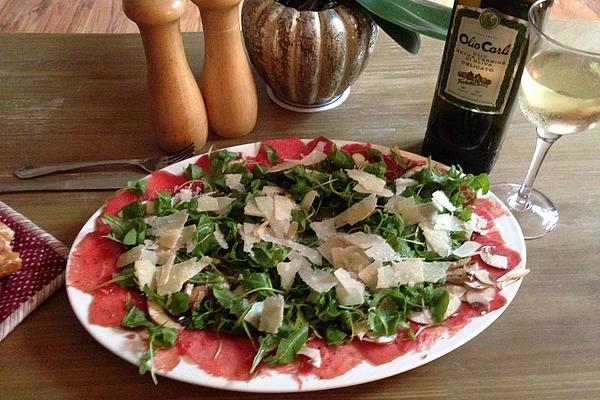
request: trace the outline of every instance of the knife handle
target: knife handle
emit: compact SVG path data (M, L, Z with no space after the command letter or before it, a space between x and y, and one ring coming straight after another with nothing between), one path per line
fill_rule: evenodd
M46 175L58 172L62 172L75 170L83 168L107 165L122 165L126 164L130 165L141 166L140 163L144 160L128 159L130 160L123 159L125 160L110 160L94 161L70 162L55 164L48 164L36 166L27 166L14 171L15 176L21 179L28 179Z

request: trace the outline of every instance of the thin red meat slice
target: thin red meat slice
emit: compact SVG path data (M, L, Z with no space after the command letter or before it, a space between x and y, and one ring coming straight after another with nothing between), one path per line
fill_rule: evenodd
M334 142L327 138L323 136L319 136L306 144L306 147L304 152L303 155L306 155L313 151L318 144L320 143L324 143L323 154L324 152L327 156L331 154L333 148Z
M145 311L145 303L143 297L139 292L122 287L115 283L97 289L92 292L93 299L89 309L89 322L93 324L108 327L119 327L124 316L125 316L127 303L128 302Z
M302 373L313 374L323 379L330 379L342 375L350 370L360 363L364 358L359 350L352 344L337 346L327 344L324 340L318 339L312 339L306 345L310 347L319 349L321 354L321 365L318 369L307 361L302 369Z
M90 292L99 285L107 281L112 278L112 273L118 270L116 264L119 255L124 251L123 245L105 237L99 232L91 232L85 236L79 244L72 257L69 272L69 279L70 285L85 292Z
M265 140L258 151L257 155L254 159L261 164L269 166L272 165L269 161L267 155L267 151L263 145L265 144L271 147L278 155L281 161L292 159L299 159L306 152L306 144L298 138L292 137L291 138L277 139Z
M250 370L255 351L250 341L245 337L236 337L224 334L218 336L215 332L204 330L185 330L179 333L177 340L177 347L181 355L186 356L208 374L214 375L236 380L248 380L250 377Z
M144 200L154 200L157 196L159 192L167 192L174 193L178 187L187 181L186 177L182 175L175 175L165 171L155 171L147 178L147 188L144 194Z
M137 200L140 198L129 189L123 189L118 191L112 196L107 200L102 210L102 214L108 214L115 215L125 206ZM103 234L107 234L111 232L110 225L106 224L99 219L97 219L96 224L96 230Z

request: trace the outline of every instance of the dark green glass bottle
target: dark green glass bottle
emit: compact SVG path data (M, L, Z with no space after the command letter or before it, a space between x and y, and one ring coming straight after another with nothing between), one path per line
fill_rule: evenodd
M498 156L517 92L526 57L528 34L527 13L532 0L455 0L450 27L447 38L422 150L422 154L444 163L461 165L466 173L490 172Z

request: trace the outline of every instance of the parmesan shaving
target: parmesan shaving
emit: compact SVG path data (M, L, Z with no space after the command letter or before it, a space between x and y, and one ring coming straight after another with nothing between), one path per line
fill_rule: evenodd
M390 197L384 207L385 210L389 212L401 215L406 225L413 225L427 220L436 212L436 208L434 204L430 202L417 204L412 197L397 196Z
M321 221L314 221L309 224L310 228L314 231L317 236L317 238L323 241L326 241L336 233L335 221L333 217L328 219L325 219Z
M237 191L241 193L245 192L245 188L243 184L241 182L242 174L226 174L225 177L225 183L227 187L233 190Z
M361 221L368 217L376 208L377 204L377 200L376 195L372 194L360 201L354 204L335 217L335 221L336 227L340 227L346 225L353 225L360 221Z
M284 300L281 295L267 297L263 302L263 307L260 318L258 330L268 333L276 333L282 325L283 320Z
M328 272L321 270L317 269L313 269L309 266L304 265L299 268L298 273L301 279L313 290L318 293L324 293L334 287L338 282L335 276Z
M362 304L364 301L364 296L365 286L359 281L353 279L347 271L342 268L339 268L333 273L340 283L336 285L336 295L338 300L341 305L349 306Z
M452 204L447 196L443 191L439 190L432 193L432 198L433 202L439 210L439 211L443 211L445 209L451 212L452 212L456 211L456 207Z

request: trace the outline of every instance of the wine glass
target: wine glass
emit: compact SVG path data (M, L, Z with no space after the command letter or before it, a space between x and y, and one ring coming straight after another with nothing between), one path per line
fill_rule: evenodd
M543 161L550 147L562 136L585 131L595 125L600 119L600 21L565 16L564 13L553 12L554 0L539 0L533 4L529 12L530 31L528 56L524 72L521 79L519 98L520 108L528 120L536 126L537 134L536 146L528 172L522 184L503 183L492 186L492 190L509 208L519 223L526 239L540 238L556 227L559 218L558 211L550 199L538 190L533 189L533 184Z

